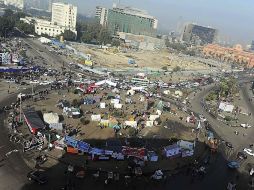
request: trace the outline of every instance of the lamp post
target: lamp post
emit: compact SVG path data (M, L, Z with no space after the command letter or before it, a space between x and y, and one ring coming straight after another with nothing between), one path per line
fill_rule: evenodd
M22 112L22 96L18 97L20 98L20 116L19 120L21 124L22 118L21 120L22 115L21 110Z

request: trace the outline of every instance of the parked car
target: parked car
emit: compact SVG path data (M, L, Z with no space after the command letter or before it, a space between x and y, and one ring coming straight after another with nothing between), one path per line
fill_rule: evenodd
M235 161L229 161L227 164L228 168L232 169L236 169L240 167L240 166L239 162Z
M247 159L247 155L243 152L238 152L237 154L237 158L241 159L244 160L242 159Z
M254 156L254 153L252 149L244 148L244 150L242 150L248 154L248 155L253 156Z
M34 80L29 82L31 84L39 84L39 81L38 80Z
M226 142L225 144L228 148L233 149L233 145L229 142Z
M241 124L240 126L244 128L251 128L252 126L248 124Z
M43 184L47 183L47 179L43 172L37 171L32 171L28 173L27 176L28 180L32 181L32 180L39 184Z
M41 85L48 85L52 83L49 81L44 81L39 83Z

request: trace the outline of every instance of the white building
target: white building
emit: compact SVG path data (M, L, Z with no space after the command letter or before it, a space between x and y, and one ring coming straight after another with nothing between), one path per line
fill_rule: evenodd
M72 30L76 30L76 25L77 11L77 7L70 4L60 3L52 3L52 15L51 22L59 26L65 27L67 29Z
M54 37L55 37L63 33L66 29L66 28L62 26L56 25L54 23L44 20L40 19L36 19L35 28L35 33L39 35L46 34L49 36ZM73 32L75 32L74 30Z
M24 0L4 0L4 4L8 6L9 5L19 8L19 9L23 9L24 7Z
M95 17L99 19L99 23L102 25L106 25L107 21L107 16L108 10L105 8L98 6L97 5L96 10Z
M74 6L69 4L59 3L52 3L52 16L51 21L40 19L28 17L21 19L23 21L27 23L32 23L32 20L35 24L35 33L39 35L46 34L52 37L55 37L63 33L64 33L65 30L69 30L73 32L77 35L76 27L77 7Z

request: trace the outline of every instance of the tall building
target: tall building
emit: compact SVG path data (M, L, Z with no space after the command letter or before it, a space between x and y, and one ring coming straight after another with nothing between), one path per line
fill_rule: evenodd
M96 8L96 12L95 16L99 21L100 24L104 26L105 24L106 26L107 20L107 16L108 10L105 8L98 6Z
M17 8L22 9L24 8L24 0L4 0L4 4L8 6L9 5L13 6Z
M194 24L187 24L184 29L182 36L182 40L188 43L199 45L211 44L212 43L215 41L218 31L216 29L208 27L206 27Z
M76 25L77 11L77 7L70 4L60 3L52 3L52 15L51 22L56 25L65 27L66 28L70 30L76 30Z
M254 39L251 44L251 48L250 48L253 52L254 50Z
M108 28L112 35L116 35L119 32L131 33L133 34L140 35L155 36L158 24L158 20L154 17L149 15L146 11L137 9L136 8L126 7L122 7L114 5L112 9L106 9L101 7L97 7L96 10L96 17L100 19L100 23L103 25L107 25Z

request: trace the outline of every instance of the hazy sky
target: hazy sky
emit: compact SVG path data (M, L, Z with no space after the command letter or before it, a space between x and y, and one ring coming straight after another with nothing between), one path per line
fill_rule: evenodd
M249 44L254 38L254 0L121 0L121 4L137 7L138 8L147 10L149 14L155 16L159 21L159 30L168 31L176 30L181 25L187 22L194 22L202 25L214 27L218 29L220 38L229 41L236 43ZM94 15L96 5L99 5L111 8L114 0L66 0L78 6L79 13L87 15Z

